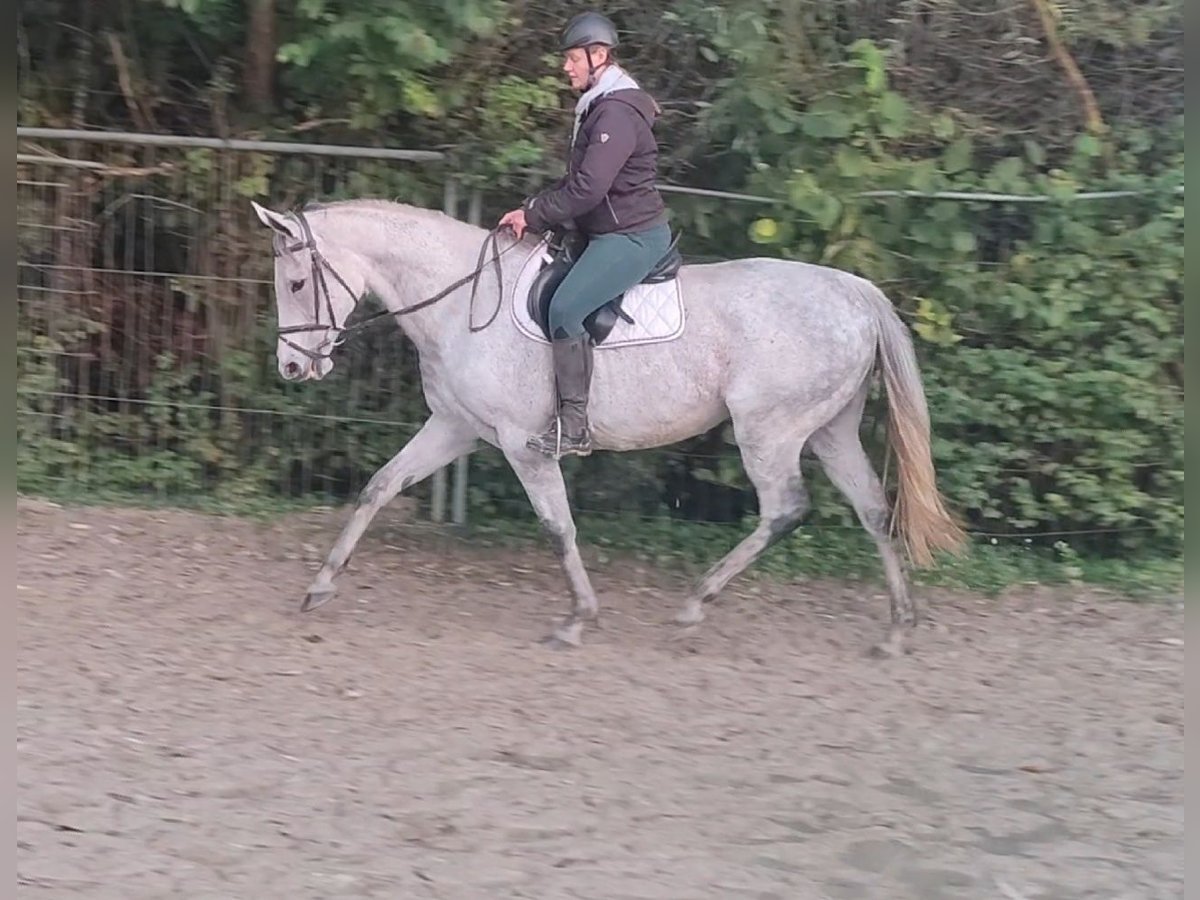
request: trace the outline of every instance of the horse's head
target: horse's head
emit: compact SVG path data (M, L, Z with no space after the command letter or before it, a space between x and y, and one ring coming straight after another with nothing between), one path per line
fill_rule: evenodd
M366 288L357 256L330 243L327 239L317 240L310 222L302 212L284 214L275 212L251 201L259 220L273 231L274 276L279 338L277 346L278 369L284 380L295 381L323 378L333 369L332 353L338 345L347 319Z

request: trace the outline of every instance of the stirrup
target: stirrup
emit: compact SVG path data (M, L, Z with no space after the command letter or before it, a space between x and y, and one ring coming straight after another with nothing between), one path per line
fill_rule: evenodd
M581 437L577 441L572 441L564 435L561 416L556 415L552 425L540 434L532 436L526 442L527 447L538 451L557 460L561 460L565 456L569 455L584 456L590 455L591 449L590 435L586 425ZM553 450L548 447L551 430L553 433Z

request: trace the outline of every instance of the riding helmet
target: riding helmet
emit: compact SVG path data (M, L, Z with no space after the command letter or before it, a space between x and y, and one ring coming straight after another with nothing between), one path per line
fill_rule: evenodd
M559 47L560 52L589 45L600 44L612 47L618 46L619 42L616 28L612 21L598 12L587 11L574 16L567 25L561 37Z

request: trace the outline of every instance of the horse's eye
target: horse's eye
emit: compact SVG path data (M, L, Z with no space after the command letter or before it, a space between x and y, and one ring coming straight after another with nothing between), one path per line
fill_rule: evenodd
M296 293L303 289L307 279L300 279L290 281L290 288L291 292Z

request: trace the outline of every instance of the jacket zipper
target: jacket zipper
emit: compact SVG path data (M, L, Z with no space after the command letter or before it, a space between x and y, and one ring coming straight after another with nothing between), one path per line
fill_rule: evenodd
M616 214L609 197L606 193L605 197L605 201L614 220L614 223L619 225L620 221Z

